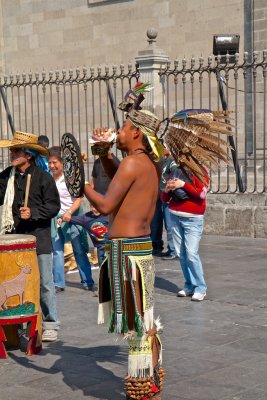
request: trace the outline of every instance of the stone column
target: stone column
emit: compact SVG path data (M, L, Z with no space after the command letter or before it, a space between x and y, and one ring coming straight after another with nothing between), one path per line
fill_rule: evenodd
M154 113L160 118L163 118L163 114L165 106L166 88L166 77L160 77L158 74L161 68L165 68L169 58L162 49L159 48L156 43L156 39L158 34L157 30L153 28L147 29L148 45L144 50L138 52L138 55L135 59L139 66L140 74L140 81L145 82L150 82L154 89L150 92L145 95L146 100L142 103L146 109L148 109Z

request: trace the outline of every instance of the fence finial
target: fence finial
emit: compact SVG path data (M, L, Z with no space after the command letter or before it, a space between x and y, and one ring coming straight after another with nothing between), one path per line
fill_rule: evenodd
M153 28L149 28L147 31L148 42L150 46L152 45L153 47L153 43L156 42L157 34L158 36L158 32L155 28L151 27Z

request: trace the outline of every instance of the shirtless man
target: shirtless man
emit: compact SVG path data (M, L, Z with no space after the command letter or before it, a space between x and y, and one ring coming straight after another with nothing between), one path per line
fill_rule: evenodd
M85 186L84 192L89 201L96 206L100 213L105 215L112 214L112 217L109 229L109 238L131 238L144 236L150 234L150 223L153 217L157 197L159 181L159 175L156 165L151 159L147 153L145 145L142 142L143 135L140 129L134 126L129 119L126 119L117 134L116 145L118 149L127 153L128 157L125 157L118 166L114 163L111 154L101 158L101 161L107 175L112 179L112 183L109 187L105 196L101 196L88 185Z
M124 151L127 155L118 166L113 163L112 157L109 153L101 156L101 161L106 173L112 180L104 197L94 191L89 184L85 184L84 193L88 200L104 215L110 214L109 238L110 242L107 252L107 260L100 269L99 290L99 324L109 319L109 332L127 334L129 346L128 373L126 380L127 399L132 399L131 394L140 395L142 399L153 393L155 398L159 399L159 393L162 388L162 382L164 373L161 367L161 343L157 333L158 327L153 318L153 290L155 274L150 233L150 225L154 212L158 194L159 174L157 167L153 159L158 158L163 149L156 137L156 129L150 127L149 119L153 118L155 125L160 121L151 113L139 111L133 115L129 113L121 128L117 133L116 145L119 150ZM148 355L143 353L149 348L150 362ZM140 381L144 387L140 389Z

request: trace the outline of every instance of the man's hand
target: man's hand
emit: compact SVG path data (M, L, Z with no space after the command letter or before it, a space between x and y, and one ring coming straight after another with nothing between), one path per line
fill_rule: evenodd
M95 128L93 131L92 139L96 142L95 143L91 148L92 154L100 157L104 157L108 155L111 150L111 148L115 139L116 133L115 135L115 130L110 128Z
M168 180L164 189L165 194L166 193L169 193L171 189L170 188L169 182Z
M111 142L113 138L114 140L115 134L115 130L111 128L96 128L94 129L93 130L92 139L93 139L98 142L104 143Z
M87 160L87 154L85 152L81 152L81 155L83 164L86 164Z
M68 222L70 221L72 216L69 212L65 212L62 217L61 221L62 223L62 219L64 222Z
M111 150L111 148L113 144L112 142L99 142L95 144L91 147L92 154L96 156L103 157L108 155Z
M20 213L21 219L26 220L30 219L31 217L31 211L29 207L20 207Z
M172 191L183 187L185 183L185 182L177 178L173 179L171 179L167 181L167 185L165 186L169 189L168 190Z

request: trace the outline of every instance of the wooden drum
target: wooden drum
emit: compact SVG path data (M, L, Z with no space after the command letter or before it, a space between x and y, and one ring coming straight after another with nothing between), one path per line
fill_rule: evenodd
M0 235L0 324L4 324L4 321L11 321L8 326L5 326L5 333L7 338L7 342L12 342L11 345L14 345L14 333L11 326L12 319L16 322L20 317L22 321L37 315L37 342L40 343L42 331L42 316L40 308L40 279L36 249L36 237L29 235L8 234L6 235Z

